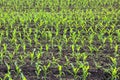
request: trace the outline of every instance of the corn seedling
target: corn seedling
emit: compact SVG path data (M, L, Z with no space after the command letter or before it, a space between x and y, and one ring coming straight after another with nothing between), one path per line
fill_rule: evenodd
M68 57L66 55L65 58L66 62L65 65L69 65L70 63L70 61Z
M34 40L36 46L38 42L38 37L36 33L34 35Z
M4 79L5 80L13 80L11 76L11 73L9 72L5 74Z
M23 80L27 80L27 78L23 75L25 74L21 73L21 79Z
M42 65L38 63L38 62L36 62L35 67L36 67L36 71L35 72L37 76L37 79L40 79L41 67L39 66Z
M17 53L20 47L20 44L16 45L18 44L16 44L14 52Z
M8 56L7 56L11 63L12 63L12 61L14 57L15 53L14 52L12 53L8 53Z
M60 57L62 57L62 45L60 45L62 44L58 45L59 53Z
M4 63L3 62L4 54L3 52L0 52L0 64Z
M22 64L26 63L24 61L26 56L19 55L19 60Z
M46 51L48 52L49 48L49 45L47 43L45 46Z
M4 62L7 68L7 73L5 75L4 80L8 79L9 80L13 80L11 76L11 72L10 71L11 67L8 63Z
M111 64L109 69L104 69L106 73L107 71L111 76L110 80L117 80L119 78L118 74L119 76L118 72L119 68L117 66L117 59L113 57L110 57L111 62L112 60L112 66Z
M62 65L58 65L59 76L60 80L62 80L62 75L65 75L63 71L62 72L63 66Z
M74 79L78 79L80 77L77 75L80 69L79 67L75 67L71 62L70 66L71 65L73 73L69 71L68 72L72 74L74 77Z
M3 37L3 32L1 32L0 37L0 45L1 43L3 38L2 35Z
M89 69L89 65L87 66L88 65L83 65L82 68L83 73L82 76L83 80L86 80L89 73L88 71Z
M18 64L17 63L16 61L14 64L15 65L15 69L17 73L17 75L20 75L21 71L21 70Z
M7 50L7 43L6 45L4 42L3 47L4 52L8 51Z
M52 63L51 61L52 65L58 65L59 59L54 57L52 54L53 58L52 56Z
M78 53L80 51L81 47L81 45L76 45L77 51Z
M33 63L35 56L35 52L34 51L30 53L30 55L31 65Z
M115 49L115 53L118 53L118 49L119 45L116 44L114 48Z
M46 65L41 66L42 71L43 69L44 75L44 80L48 79L47 78L48 70L51 65L51 63L49 63Z
M42 53L39 51L38 50L36 57L37 57L37 61L38 60L42 57Z
M111 35L109 38L111 49L113 46L113 39Z
M75 50L75 45L73 43L71 46L72 52L73 57L74 56Z
M22 46L24 53L26 50L26 44L24 42Z

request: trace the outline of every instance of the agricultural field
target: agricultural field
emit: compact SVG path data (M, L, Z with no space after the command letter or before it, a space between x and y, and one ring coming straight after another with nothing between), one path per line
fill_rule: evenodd
M120 0L0 0L0 80L120 80Z

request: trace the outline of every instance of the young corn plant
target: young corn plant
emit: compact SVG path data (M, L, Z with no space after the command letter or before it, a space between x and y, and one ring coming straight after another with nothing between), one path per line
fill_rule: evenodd
M0 45L2 42L4 33L2 31L0 34Z
M103 46L107 40L108 39L106 37L101 39L102 41Z
M58 65L59 77L60 80L62 80L62 75L65 75L63 71L62 72L63 66L62 65Z
M81 45L76 45L77 52L79 52L81 48Z
M68 57L66 55L65 58L66 62L65 65L69 65L70 63L70 61Z
M89 44L92 44L94 40L93 41L94 37L94 34L90 34L89 39Z
M32 47L32 39L30 37L30 33L29 35L28 33L26 37L29 43L29 46Z
M7 44L5 43L4 42L3 47L4 52L7 52Z
M74 34L73 32L72 39L72 43L75 44L77 43L78 39L75 32Z
M4 54L1 50L0 55L0 64L4 63L3 62L4 56Z
M63 35L63 38L65 41L66 46L65 44L66 48L67 46L67 44L69 40L69 37L68 39L66 35Z
M101 64L100 63L95 61L95 59L92 61L94 61L96 69L98 69L102 68Z
M50 31L48 31L48 35L50 42L52 39L52 32Z
M68 70L68 71L72 76L73 74L73 76L75 80L79 79L79 76L77 75L80 69L79 67L75 67L71 62L70 64L72 68L72 71L74 72L72 72Z
M58 45L59 53L60 57L62 57L62 45L60 45L62 44Z
M94 49L95 51L95 46L93 45L88 45L88 47L90 51L90 53L93 53Z
M118 30L120 29L116 30L117 36L119 38L117 38L119 42L120 40L119 36L120 38L120 30Z
M85 53L82 54L83 62L84 63L86 63L86 59L88 58L88 55Z
M45 48L48 53L49 49L49 44L46 44L45 47Z
M16 34L17 32L15 28L12 33L12 40L10 40L14 43L16 43L17 39L16 41Z
M44 46L40 45L39 52L42 53L43 53L43 47Z
M39 19L38 14L34 14L34 21L33 19L34 23L35 25Z
M34 40L36 46L38 42L38 37L36 33L34 35Z
M25 20L26 19L22 16L19 16L20 22L22 26L24 26Z
M48 34L49 40L51 44L51 45L53 49L54 43L53 45L54 41L53 35L51 31L48 31Z
M8 36L9 38L9 30L8 28L5 32L7 38Z
M86 45L85 44L85 38L83 36L80 41L82 46Z
M22 45L23 51L26 52L26 46L25 41Z
M30 54L31 65L32 65L35 58L35 53L33 49L33 53L32 51Z
M36 62L35 65L36 69L35 72L37 76L37 79L40 79L41 69L40 65L42 64L40 62Z
M15 65L15 69L17 73L17 76L20 75L21 71L20 67L16 61L14 64Z
M57 66L55 65L59 65L58 62L59 62L59 58L55 58L52 54L53 58L52 56L52 62L51 60L52 65Z
M11 73L9 72L5 74L4 79L5 80L13 80L11 76ZM2 80L2 79L1 78L1 80Z
M4 65L5 64L7 68L7 72L9 73L11 68L11 66L7 63L4 61Z
M110 57L111 60L113 64L112 64L110 68L111 76L111 80L117 80L119 78L118 74L119 76L118 72L119 68L117 66L117 58Z
M118 75L118 68L116 66L115 68L111 67L110 70L111 68L111 80L118 80L119 76Z
M36 55L38 61L42 56L42 54L39 50Z
M75 55L76 59L75 57L77 63L78 60L79 62L82 57L82 54L80 53L76 53Z
M19 74L21 75L21 79L23 80L27 80L27 79L24 75L23 73Z
M82 78L83 80L87 80L87 76L89 75L88 69L89 71L90 66L88 65L83 65L82 68L82 73L83 71Z
M8 58L11 64L12 62L13 64L13 60L15 53L14 52L12 53L9 52L7 58L8 56Z
M111 76L110 80L118 80L120 72L119 74L118 72L119 68L117 66L117 59L113 57L110 57L111 62L112 60L112 66L111 64L109 69L104 69L106 73L107 71Z
M19 60L21 63L21 65L25 64L25 61L24 61L26 57L26 55L24 55L24 56L20 54L19 56Z
M33 31L32 28L29 28L29 35L31 35Z
M52 38L50 42L51 42L52 49L54 46L54 38Z
M113 45L113 37L112 36L108 36L110 37L108 38L110 42L110 46L112 49Z
M4 77L4 80L13 80L11 76L11 72L10 71L11 67L8 63L4 62L7 68L7 72Z
M75 52L75 45L73 43L71 46L72 52L72 56L74 56Z
M103 45L105 43L106 39L105 37L103 40L103 37L104 33L102 31L101 33L97 35L99 41L102 41Z
M81 53L83 54L78 54L76 57L76 62L80 69L82 69L82 74L83 72L82 76L82 80L86 80L89 73L88 71L90 66L89 66L87 61L86 60L88 56L86 53ZM83 60L81 63L80 58L84 59Z
M58 36L60 31L59 27L59 23L55 25L57 26L55 28L56 30L55 35Z
M119 47L119 45L117 43L114 48L115 52L116 56L117 55Z
M52 63L49 63L46 65L41 66L42 71L43 69L44 75L44 80L48 79L47 78L48 70L50 68L51 64Z
M9 21L10 28L12 28L14 23L15 23L15 20L11 19L13 18L9 18L8 17Z
M42 35L42 39L43 37L46 41L47 39L47 35L45 31L46 30L42 30L41 35ZM44 29L45 29L45 28L44 27Z
M17 53L20 47L20 44L16 44L14 51L16 53Z

